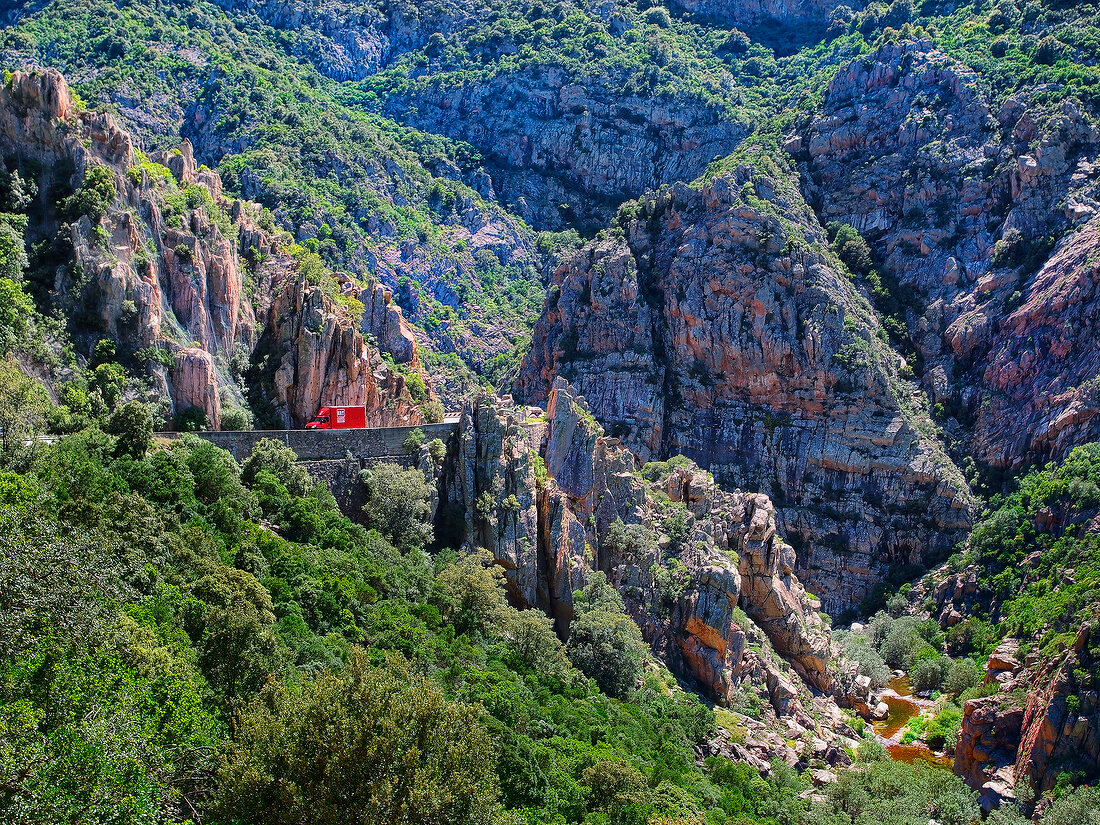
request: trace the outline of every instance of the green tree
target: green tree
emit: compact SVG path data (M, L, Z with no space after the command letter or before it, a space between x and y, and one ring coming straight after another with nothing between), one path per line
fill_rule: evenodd
M626 614L622 598L609 583L603 572L595 572L584 588L574 594L575 617L570 627L567 649L570 660L584 673L595 680L601 689L610 695L621 698L630 694L641 669L641 662L645 647L638 627Z
M108 362L99 364L92 369L88 381L90 389L98 395L107 410L113 410L121 398L126 385L126 376L122 367L118 363Z
M513 611L506 622L506 635L510 638L512 645L523 662L538 673L549 678L564 681L569 671L570 665L565 653L565 648L555 634L551 620L539 610L533 608Z
M244 698L261 689L270 677L280 674L287 663L284 650L266 617L239 600L225 606L211 609L204 616L202 637L197 643L199 667L212 686L228 699Z
M232 406L223 411L221 423L223 430L232 431L241 431L253 428L253 420L252 416L248 410L244 408L236 406Z
M5 351L18 342L19 336L23 335L27 328L27 321L33 315L34 307L30 299L23 290L19 283L6 277L0 277L0 348Z
M279 825L304 825L351 822L391 825L430 823L441 825L483 825L494 822L498 811L494 745L480 721L480 712L471 705L448 701L437 684L413 672L400 658L390 658L383 667L372 667L365 656L354 652L345 670L338 674L326 673L294 690L278 684L270 685L244 710L223 756L219 776L218 811L225 818Z
M477 630L484 632L494 632L505 618L508 608L505 596L503 570L493 562L491 554L484 549L464 557L440 571L433 586L433 601L439 606L442 618L462 632Z
M307 495L316 483L305 467L298 463L298 455L289 447L275 439L265 438L257 442L248 458L243 463L241 469L241 480L247 484L253 484L260 471L266 470L276 477L284 486L290 495L298 497Z
M17 364L11 359L0 358L0 465L17 469L25 467L38 450L37 436L42 432L45 425L45 415L49 407L49 398L44 389L35 381L23 373Z
M184 409L178 410L174 418L173 425L176 430L180 432L199 432L207 430L210 426L210 422L206 413L203 409L196 407L189 407Z
M33 646L38 639L53 637L68 640L87 639L99 632L110 616L107 599L116 598L123 592L108 543L103 536L84 529L66 530L41 514L22 512L13 508L0 508L0 659L17 656Z
M833 236L832 245L835 252L852 273L859 275L867 275L873 266L873 262L870 248L857 229L849 225L844 224L830 223L828 229Z
M0 215L0 277L16 282L20 281L29 263L25 248L23 232L24 227L16 225L12 219L4 215ZM20 223L25 224L25 220Z
M430 544L434 535L431 523L431 488L420 471L415 469L404 469L398 465L390 463L380 463L363 472L362 477L368 491L368 502L362 507L369 526L375 528L400 549L423 548Z
M588 809L606 814L609 825L645 825L651 806L650 792L646 778L636 767L623 760L600 760L584 770L581 782L589 788Z
M113 412L108 422L107 431L117 437L116 455L128 455L134 458L143 458L153 444L153 420L147 404L134 400L121 405Z
M1078 787L1069 793L1057 798L1050 806L1040 820L1040 825L1100 825L1100 787Z
M406 452L414 454L418 452L420 448L425 442L426 438L422 430L417 428L408 433L401 446Z
M193 479L194 496L211 521L224 532L232 533L241 527L241 520L259 518L259 508L255 496L241 484L239 467L231 455L227 452L194 435L184 435L183 443L187 451L187 467Z

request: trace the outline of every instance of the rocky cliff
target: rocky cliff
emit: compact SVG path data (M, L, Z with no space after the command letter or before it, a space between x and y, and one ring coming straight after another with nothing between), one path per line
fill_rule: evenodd
M594 72L585 60L562 60L564 33L555 34L555 48L531 58L529 42L536 38L527 18L548 13L540 6L523 16L507 6L445 2L419 8L390 0L372 8L355 3L252 2L219 0L219 6L296 34L293 54L338 81L372 78L409 52L417 53L407 80L378 85L384 113L421 130L461 140L477 148L487 161L484 170L432 169L437 175L461 177L488 199L498 199L539 230L578 226L593 232L605 225L620 202L661 184L696 178L710 161L728 154L752 128L746 118L735 117L720 101L727 91L707 82L705 94L677 74L663 79L677 88L659 96L651 94L655 80L633 59L601 64ZM551 11L555 24L569 17L570 36L580 27L618 39L629 29L636 40L650 35L633 9L565 4ZM809 12L817 20L820 0L795 0L788 15L783 0L768 2L744 16L760 22L775 14L800 18ZM482 73L455 71L455 62L441 54L449 44L464 50L489 70ZM655 58L663 66L671 58L654 37ZM218 156L231 147L216 148L205 138L200 140L204 151ZM607 56L609 38L596 56ZM725 72L725 86L733 87L733 77ZM487 33L487 18L497 24ZM523 51L523 60L508 60ZM204 115L205 125L218 120Z
M567 378L584 394L597 418L644 459L684 454L712 472L724 486L768 491L776 503L778 530L797 548L798 568L830 612L854 605L892 564L919 563L958 540L969 523L970 496L964 481L941 447L916 387L903 377L908 368L888 347L877 318L828 251L824 235L789 174L760 154L697 187L679 185L661 190L620 212L620 222L556 272L544 312L516 385L519 396L539 403L557 375Z
M258 348L269 370L273 368L271 400L280 421L288 428L300 428L325 404L363 405L367 411L366 422L369 427L403 426L424 423L424 415L408 390L406 377L388 366L381 357L378 349L367 345L352 314L339 305L319 286L299 277L287 279L280 285L269 310L266 330ZM364 315L364 324L369 323L369 316ZM412 349L410 360L416 355Z
M731 152L748 132L748 125L726 117L721 110L689 97L655 98L623 92L631 76L590 78L578 77L559 66L534 64L519 72L500 73L483 82L427 84L405 95L391 95L386 110L399 120L476 145L493 163L489 170L496 193L524 218L539 229L557 229L576 224L592 232L607 224L619 203L665 183L696 178L710 162Z
M774 44L782 51L791 50L791 40L800 41L808 36L823 35L834 9L841 5L837 0L749 0L743 3L736 0L674 0L672 6L684 12L729 28L735 27L751 33L763 42ZM860 2L846 4L849 16L853 7L861 7ZM788 43L782 43L784 33Z
M935 403L962 426L976 460L992 467L1016 469L1028 463L1061 457L1073 446L1096 436L1097 401L1092 384L1098 361L1094 323L1096 225L1092 219L1100 206L1100 131L1070 96L1053 108L1036 93L1022 92L998 102L986 92L978 74L920 40L888 45L841 68L830 83L820 110L787 145L801 161L806 193L824 222L836 221L856 227L870 244L879 270L898 285L893 298L899 304L913 344L924 361L923 383Z
M778 711L798 701L797 679L779 662L771 670L747 648L746 633L763 640L809 684L826 691L831 685L829 632L817 612L819 604L805 592L793 573L794 551L775 534L775 509L767 496L720 490L708 474L688 461L648 466L640 474L633 454L603 432L586 404L561 378L548 396L546 411L479 400L464 412L457 463L444 497L465 512L464 541L470 547L486 547L505 570L511 599L519 605L547 609L564 635L572 618L572 597L594 570L604 571L624 596L646 639L671 665L723 705L756 666L770 675L755 684L767 685Z
M294 55L311 63L327 76L337 80L363 80L388 65L397 55L424 45L432 33L450 34L458 25L473 23L486 7L482 2L462 4L444 1L429 7L415 7L390 0L370 5L342 0L319 3L296 0L215 0L218 6L282 30L293 30L303 33L295 42Z
M144 156L110 115L87 112L74 105L67 84L57 72L16 72L0 90L0 148L16 167L34 178L38 194L32 240L59 238L66 252L48 273L50 299L71 318L70 331L87 349L102 336L118 341L121 356L149 374L157 391L171 400L170 412L199 407L212 427L219 427L224 404L244 404L241 372L261 336L260 318L266 318L267 336L295 353L282 374L285 379L271 398L286 423L302 424L321 403L367 403L378 421L411 422L423 420L400 375L383 363L377 350L366 351L361 334L346 333L335 298L298 275L302 262L282 239L258 227L259 206L225 198L218 174L196 165L190 144L185 141L175 150ZM387 309L387 297L372 294L363 325L415 371L420 369L412 336L399 315ZM76 206L52 202L47 193L77 189ZM346 292L354 299L359 289L350 284ZM70 214L74 208L95 214Z
M955 758L955 772L981 793L981 801L986 811L1016 797L1018 784L1025 778L1038 795L1053 789L1061 772L1081 772L1084 777L1094 776L1100 767L1100 707L1095 689L1090 689L1099 645L1092 636L1096 628L1084 624L1065 649L1046 656L1032 651L1022 663L1017 657L1018 643L1008 639L990 656L986 669L986 681L999 687L992 696L967 701Z
M772 757L794 764L820 758L831 764L848 764L846 749L856 745L837 703L850 705L847 668L838 662L818 601L804 590L794 573L795 551L776 534L776 510L767 495L723 491L709 474L685 458L639 466L635 457L597 423L585 400L559 377L550 392L545 410L482 396L462 414L457 453L445 471L440 510L463 514L455 539L469 548L486 547L504 571L511 601L520 606L544 610L554 617L559 633L566 637L573 614L572 597L598 569L622 593L628 610L653 650L677 675L721 706L761 706L754 719L738 716L747 738L729 741L719 737L706 750L766 767Z

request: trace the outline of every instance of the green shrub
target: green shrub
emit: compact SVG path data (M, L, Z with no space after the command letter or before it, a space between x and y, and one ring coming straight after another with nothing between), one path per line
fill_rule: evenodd
M953 697L957 697L978 685L982 679L983 673L981 668L972 659L966 659L952 660L942 684L943 692Z
M445 414L443 404L437 400L428 400L420 405L421 410L427 423L442 423Z
M425 443L426 437L422 429L416 428L407 435L402 444L402 448L407 452L413 454L418 453L422 445Z
M960 729L963 715L961 708L955 705L947 705L926 723L924 740L933 750L954 749Z
M196 407L188 407L177 412L173 420L173 429L179 432L196 432L208 430L210 425L209 419L205 411Z
M1023 264L1027 257L1028 249L1028 243L1019 229L1014 227L1006 230L994 246L993 262L995 266L1008 267L1014 267Z
M420 402L425 400L427 392L426 386L421 376L413 372L409 372L405 377L406 387L414 401Z
M836 636L842 647L846 659L858 663L859 673L869 678L873 687L877 689L884 687L890 679L891 671L879 653L873 646L869 637L865 633L849 632L838 632Z
M445 457L447 450L446 444L439 438L434 438L428 442L428 448L429 454L433 460L437 462L442 460Z
M939 689L947 675L952 661L944 656L937 655L931 657L927 657L917 661L910 674L910 683L915 692L930 692Z
M415 469L406 470L395 464L379 463L362 472L362 476L368 492L368 503L362 508L368 524L401 549L423 548L430 544L433 538L430 500L432 491L421 472Z
M117 195L113 173L107 166L96 164L88 168L83 182L76 192L62 203L62 213L72 221L86 214L94 225L105 216L110 206L115 202Z
M1050 65L1056 62L1062 53L1063 45L1058 39L1051 35L1047 35L1041 39L1035 51L1034 56L1035 62L1041 65Z
M117 437L116 454L129 456L135 458L143 458L153 444L153 420L148 405L138 401L129 401L117 407L110 417L106 431Z
M637 625L626 615L622 597L608 583L603 572L592 573L587 586L574 594L575 618L571 624L567 648L570 660L584 673L594 679L602 691L619 698L630 695L641 669L641 661L645 646Z
M247 410L241 407L234 406L226 409L222 412L221 423L223 430L232 431L239 431L250 430L254 426L252 414Z
M1094 825L1100 819L1097 815L1100 810L1100 787L1078 787L1054 800L1039 821L1041 825Z

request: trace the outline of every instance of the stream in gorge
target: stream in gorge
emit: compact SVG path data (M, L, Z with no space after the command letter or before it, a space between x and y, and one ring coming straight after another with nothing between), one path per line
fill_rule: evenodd
M897 676L887 683L888 691L882 698L889 708L889 713L885 719L873 723L873 729L880 743L884 745L893 759L907 763L921 761L936 767L952 771L953 761L951 757L943 754L937 754L922 743L901 744L900 739L909 721L921 713L921 705L912 698L908 676Z

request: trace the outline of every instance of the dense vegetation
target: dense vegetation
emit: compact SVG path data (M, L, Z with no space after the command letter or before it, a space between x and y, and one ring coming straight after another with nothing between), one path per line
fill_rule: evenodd
M804 780L778 764L768 778L720 758L698 764L691 747L714 733L714 714L651 659L616 593L597 576L578 597L578 621L564 646L545 615L508 606L499 569L477 553L462 557L435 545L427 508L429 488L420 472L381 465L365 480L371 495L361 526L340 514L326 488L314 482L284 445L264 441L243 464L195 436L155 444L150 416L139 402L123 402L53 444L36 441L47 415L25 417L25 376L7 360L0 397L4 419L27 422L5 452L0 484L0 780L4 821L149 822L203 817L203 821L324 822L338 806L371 822L403 822L415 814L440 822L548 822L636 823L653 822L816 821L822 812L800 798ZM930 802L946 822L964 825L972 820L973 798L957 780L938 789ZM911 770L872 759L866 781L880 783L882 771Z
M995 628L995 636L1012 635L1032 641L1039 650L1066 643L1066 634L1074 635L1082 624L1096 617L1100 576L1100 537L1089 528L1100 508L1100 444L1090 444L1074 449L1065 461L1032 472L1022 478L1010 494L994 496L982 520L975 528L966 554L950 559L954 569L976 566L985 600L975 613L976 620L988 620Z
M332 266L388 282L411 318L441 346L428 357L437 372L468 377L470 367L495 381L505 377L541 304L541 281L564 237L536 237L524 222L476 191L494 159L464 143L410 128L391 118L418 124L417 101L449 89L483 87L494 77L536 80L548 71L602 94L636 96L738 122L770 144L792 118L815 104L836 67L886 41L919 36L973 68L996 100L1030 88L1053 105L1069 97L1092 103L1100 86L1100 36L1094 4L1003 0L946 7L934 2L870 2L861 11L838 5L826 32L815 27L765 43L763 30L745 33L647 3L620 3L607 15L573 3L436 4L426 8L395 2L372 6L334 1L311 5L292 27L276 9L234 3L55 0L24 12L2 36L6 63L54 65L70 75L90 104L116 110L149 148L173 145L181 135L193 139L200 159L218 167L231 191L263 201L278 222ZM344 54L323 21L358 12L370 21L364 40L389 43L384 53ZM472 246L470 232L488 222L504 233L488 246ZM387 29L385 19L405 20L406 29Z
M365 280L383 278L397 287L392 260L401 260L402 286L397 296L412 317L466 360L444 363L460 375L472 366L490 372L507 364L506 348L532 323L541 299L541 264L533 232L519 220L503 214L464 183L428 171L479 164L469 150L397 125L361 106L360 96L294 58L294 35L240 19L206 3L158 4L95 2L55 2L4 35L9 64L55 65L86 82L76 85L88 102L127 115L130 111L116 101L142 100L144 116L126 119L148 149L173 147L183 135L192 139L201 158L217 164L228 188L270 206L271 217L329 263ZM501 244L468 249L470 214L502 228ZM467 336L482 334L485 318L492 318L500 357L493 367L486 362L495 352L479 349ZM417 250L414 261L406 261L401 252L409 243ZM79 67L95 66L90 75Z

